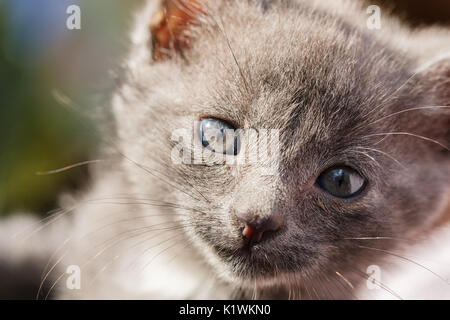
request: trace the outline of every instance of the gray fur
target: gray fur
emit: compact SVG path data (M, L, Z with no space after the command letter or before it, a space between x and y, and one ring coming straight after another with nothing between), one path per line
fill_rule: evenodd
M112 105L117 130L112 149L120 150L121 160L110 167L95 169L96 183L82 199L73 200L77 207L71 214L70 241L55 257L68 250L48 279L62 278L57 286L60 297L107 298L351 298L359 295L357 289L364 282L365 269L371 264L383 265L387 254L362 247L374 247L380 250L401 250L405 243L397 238L416 240L429 234L444 212L450 188L450 154L444 146L450 146L450 112L444 108L405 110L420 107L450 105L450 59L435 59L450 51L450 34L448 30L432 29L411 31L382 15L382 30L367 30L365 11L352 1L211 1L207 14L199 18L199 24L188 31L192 38L191 48L164 61L151 61L147 23L156 7L154 2L137 15L129 56L124 65L124 83L114 94ZM237 127L280 129L281 157L277 175L261 176L257 165L244 166L238 171L231 166L173 165L170 155L177 142L171 140L172 131L181 128L191 128L194 120L205 114L228 120ZM335 164L347 164L359 170L369 181L368 189L355 200L338 200L319 190L313 183L320 172ZM243 252L240 226L234 215L234 210L249 210L266 214L275 212L285 218L283 229L276 235L254 246L251 253ZM82 265L82 290L65 289L64 272L68 264ZM347 240L359 237L391 237L384 240ZM435 61L427 67L421 68L425 63ZM356 288L351 289L343 278Z

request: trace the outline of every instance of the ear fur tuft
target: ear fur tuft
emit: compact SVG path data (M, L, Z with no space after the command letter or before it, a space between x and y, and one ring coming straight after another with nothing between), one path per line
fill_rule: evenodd
M155 61L162 60L170 56L171 52L174 51L180 53L189 47L189 37L186 31L195 21L196 16L204 12L201 7L200 0L162 0L160 8L152 18L150 25L152 44L152 56Z

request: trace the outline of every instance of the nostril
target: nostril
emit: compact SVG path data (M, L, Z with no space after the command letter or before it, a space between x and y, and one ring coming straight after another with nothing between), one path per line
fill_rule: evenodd
M275 231L281 228L282 223L282 219L278 216L272 215L268 217L260 217L255 215L249 214L237 214L236 215L239 220L243 222L244 226L242 234L250 243L256 243L261 241L264 235L269 231Z
M245 222L244 227L242 234L243 236L249 239L252 237L255 232L254 228L252 227L246 223Z

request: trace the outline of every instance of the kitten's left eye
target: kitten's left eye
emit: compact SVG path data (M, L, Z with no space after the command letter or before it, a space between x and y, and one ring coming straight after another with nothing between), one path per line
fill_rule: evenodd
M239 151L238 148L238 137L233 126L226 122L215 118L201 118L200 123L199 130L200 136L203 146L214 152L219 153L231 155L237 155Z
M366 184L366 180L355 170L349 167L334 167L324 171L317 179L317 183L319 187L332 195L339 198L348 198L352 197L356 195L363 190Z

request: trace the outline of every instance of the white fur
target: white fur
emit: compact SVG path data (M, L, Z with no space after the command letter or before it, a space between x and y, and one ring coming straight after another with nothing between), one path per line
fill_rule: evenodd
M146 212L140 205L121 206L97 200L128 191L125 186L131 177L125 177L120 171L106 176L101 172L96 173L94 185L81 200L76 200L74 212L66 213L62 220L52 224L41 232L35 234L25 243L13 237L23 226L36 224L36 219L18 217L0 225L0 249L2 256L14 263L19 263L28 256L47 256L54 255L49 266L56 266L56 277L63 276L57 287L60 298L150 298L154 299L215 298L220 299L230 297L231 288L216 278L219 270L213 270L186 237L181 234L177 251L171 250L160 252L159 248L150 250L146 255L138 257L130 248L143 239L124 239L114 251L102 251L107 240L132 229L125 223L109 228L104 228L106 224L141 216ZM411 299L450 299L450 286L431 273L413 263L392 257L385 265L381 266L383 283L404 298ZM450 240L450 228L434 233L429 239L400 253L427 266L444 277L450 277L450 252L447 246ZM128 70L138 78L143 78L151 57L148 47L148 21L158 6L158 1L150 1L136 17L135 28L131 35L132 45L126 64ZM423 63L428 60L432 49L437 57L447 49L429 38L435 32L449 33L447 31L431 29L417 33L414 44L406 40L407 31L394 22L384 19L382 31L373 31L382 40L404 49L416 44L419 37L431 45L417 54L418 60ZM81 292L65 289L65 268L72 263L81 266L83 279L95 279L94 285L84 282ZM333 10L353 23L365 23L363 16L354 17L353 2L329 1L323 0L316 3ZM112 106L115 113L119 115L129 111L127 103L136 100L130 87L124 86L120 94L113 97ZM363 298L393 298L390 294L382 290L369 291L363 288L355 296ZM149 150L136 150L137 144L127 146L127 154L137 155ZM123 124L121 130L125 132L136 124L132 122ZM165 238L156 238L145 244L157 244ZM149 222L156 223L164 221L153 217ZM141 271L149 261L153 257L148 269ZM144 135L135 139L148 139ZM161 189L159 193L164 194L165 190ZM145 219L140 221L145 225Z

